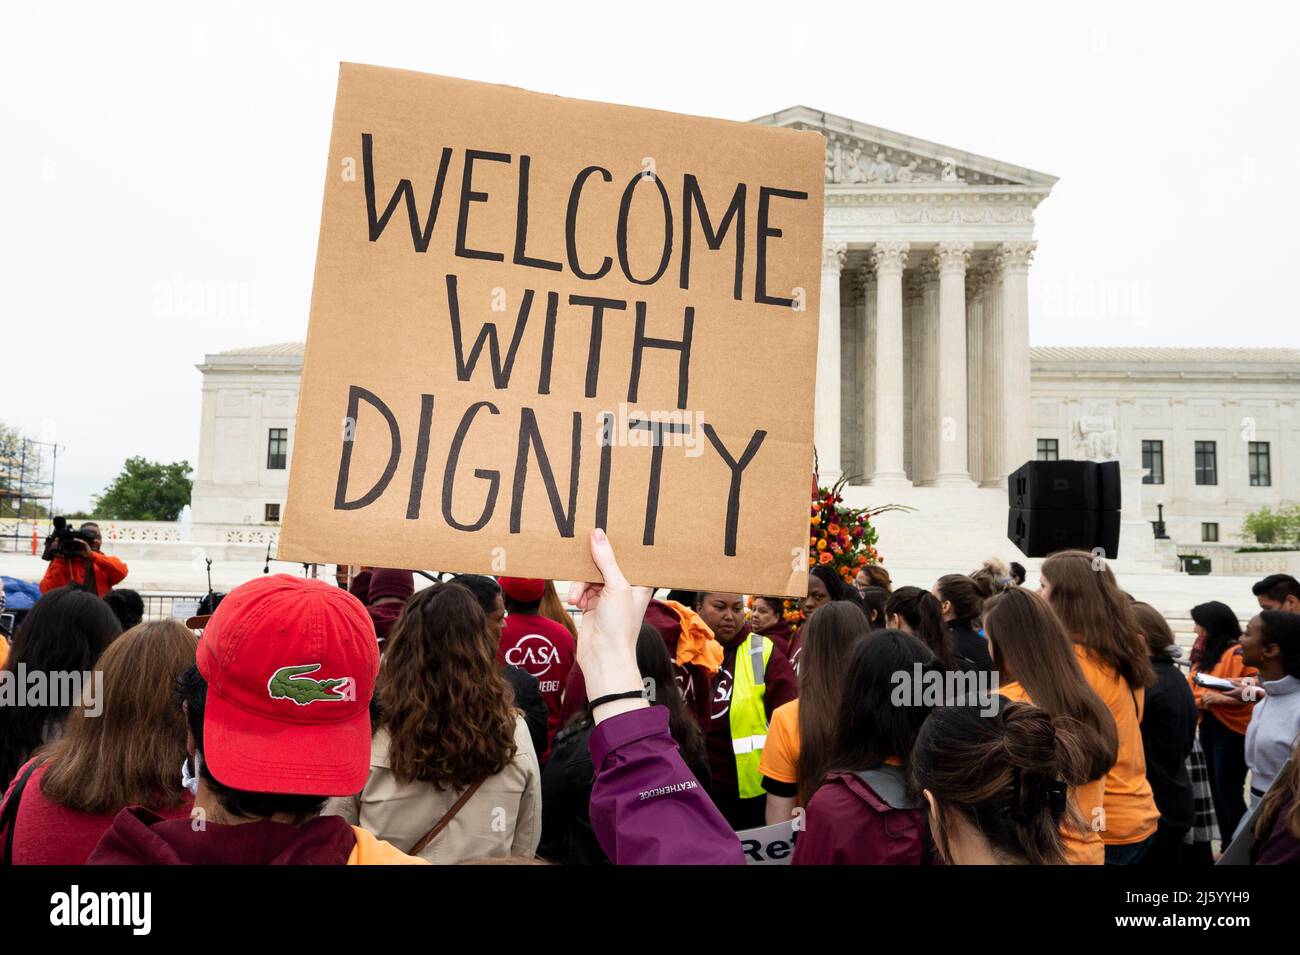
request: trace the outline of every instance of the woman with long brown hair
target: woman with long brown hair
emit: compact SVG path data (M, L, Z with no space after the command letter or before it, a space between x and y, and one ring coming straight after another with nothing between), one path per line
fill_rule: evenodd
M870 631L862 611L846 600L829 603L810 618L803 629L803 667L799 676L799 697L777 708L773 713L759 767L767 797L765 812L768 825L790 819L796 806L805 806L828 769L844 690L844 677L854 643Z
M534 855L540 834L540 771L526 722L514 705L514 695L496 663L496 647L479 601L469 589L457 583L439 583L414 594L392 630L376 686L377 711L369 779L359 796L331 800L325 812L338 814L406 852L441 864L474 858Z
M803 828L792 858L793 864L916 865L931 862L924 803L908 778L910 761L916 757L918 731L945 695L926 688L943 689L944 675L930 650L917 637L896 629L873 631L854 642L844 673L845 681L832 752L828 756L829 771L820 779L806 808Z
M1150 846L1156 832L1159 814L1146 773L1146 762L1140 729L1146 688L1154 684L1155 676L1145 641L1129 603L1106 562L1084 551L1062 551L1045 558L1040 573L1040 590L1073 642L1084 676L1115 718L1119 745L1116 761L1106 776L1103 803L1104 816L1103 839L1107 864L1137 864Z
M1085 678L1071 642L1045 600L1028 590L1013 588L991 597L983 606L984 627L992 649L993 666L1002 679L998 692L1009 700L1031 703L1055 717L1070 718L1077 723L1076 739L1085 758L1084 774L1087 780L1070 791L1072 810L1062 822L1061 832L1068 860L1073 864L1103 864L1105 853L1098 821L1104 819L1104 778L1117 758L1118 736L1113 716Z
M83 689L83 703L71 709L63 736L19 772L5 805L22 783L13 829L12 864L83 865L119 811L127 806L143 806L166 818L188 817L193 800L182 784L182 766L187 757L185 719L174 697L178 677L195 662L197 639L180 621L165 620L141 624L113 641L96 663L94 683Z

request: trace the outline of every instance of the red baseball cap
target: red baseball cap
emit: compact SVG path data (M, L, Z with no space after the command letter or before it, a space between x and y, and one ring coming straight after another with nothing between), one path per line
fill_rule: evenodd
M215 610L198 644L197 665L208 686L204 723L203 758L219 783L246 791L325 796L358 794L368 778L371 728L368 708L379 667L379 653L374 627L362 603L334 584L279 574L255 579L230 591Z
M504 576L498 578L498 582L506 596L521 602L530 602L540 600L544 592L546 580L537 578L508 577Z

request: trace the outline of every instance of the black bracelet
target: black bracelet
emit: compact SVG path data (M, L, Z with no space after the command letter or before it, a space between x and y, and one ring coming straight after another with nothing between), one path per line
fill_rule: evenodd
M639 698L644 699L645 695L644 690L639 689L620 693L605 695L589 702L589 707L593 711L601 705L618 700Z

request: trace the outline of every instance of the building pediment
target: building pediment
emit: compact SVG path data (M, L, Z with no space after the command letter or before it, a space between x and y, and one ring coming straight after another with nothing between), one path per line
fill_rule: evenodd
M753 120L757 123L821 132L826 138L826 182L872 188L909 188L928 185L953 188L1026 187L1047 190L1058 180L1050 175L805 107L797 106Z

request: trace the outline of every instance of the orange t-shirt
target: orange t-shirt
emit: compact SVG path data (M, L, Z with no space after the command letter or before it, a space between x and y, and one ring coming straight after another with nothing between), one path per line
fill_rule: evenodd
M798 782L797 771L800 748L798 713L798 700L794 699L780 706L773 712L760 760L759 769L760 774L778 782L793 784Z
M1096 810L1103 806L1104 777L1100 777L1081 786L1071 788L1069 796L1073 808L1083 822L1084 828L1080 829L1068 819L1062 821L1061 832L1065 853L1071 865L1104 865L1104 844L1100 832L1092 828L1092 822L1101 815ZM1032 703L1028 693L1019 682L1000 685L998 692L1003 696L1013 701Z
M760 759L759 770L761 775L779 782L794 784L798 783L798 764L800 752L800 742L798 712L798 698L779 706L773 713L769 724L768 733ZM887 757L882 760L885 765L902 766L902 760L896 757Z
M1206 688L1200 686L1192 679L1197 672L1205 672L1210 675L1226 679L1258 675L1258 670L1245 664L1241 646L1234 643L1224 651L1212 669L1205 671L1193 666L1188 678L1201 715L1210 713L1228 728L1241 735L1245 734L1254 706L1254 702L1228 704L1205 707L1201 705L1202 695Z
M1145 755L1140 726L1145 694L1144 689L1133 690L1117 672L1089 649L1076 643L1075 648L1084 676L1115 718L1118 736L1117 761L1105 777L1101 838L1106 845L1129 845L1139 843L1154 833L1160 816L1146 774Z

